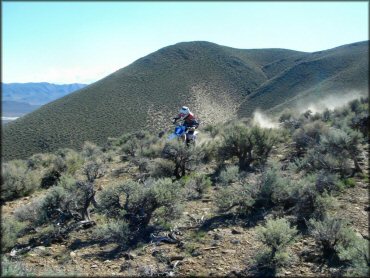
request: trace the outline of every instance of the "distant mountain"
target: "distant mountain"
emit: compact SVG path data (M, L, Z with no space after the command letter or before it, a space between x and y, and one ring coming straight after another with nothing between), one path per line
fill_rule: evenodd
M31 105L27 103L14 101L8 101L4 100L6 101L2 101L2 116L5 117L19 117L23 115L31 112L35 110L41 106L39 105Z
M2 101L13 101L27 103L31 105L42 105L57 99L66 95L72 92L80 89L86 86L86 84L77 84L79 83L60 85L43 82L39 83L2 83Z
M23 158L37 152L46 152L53 151L61 147L81 148L83 142L87 140L100 144L106 142L107 137L113 137L139 129L146 129L156 132L166 128L171 128L170 119L178 110L181 105L188 105L199 117L203 124L220 122L239 117L250 117L257 108L266 111L281 110L299 100L322 98L329 94L337 94L338 98L343 94L350 94L354 89L368 95L368 41L351 44L323 51L311 53L282 49L237 49L202 41L180 43L166 47L146 56L98 81L75 92L43 106L39 109L6 125L3 130L3 155L4 159Z

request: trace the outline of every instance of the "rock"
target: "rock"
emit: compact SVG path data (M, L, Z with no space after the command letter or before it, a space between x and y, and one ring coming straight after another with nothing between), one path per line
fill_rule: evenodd
M287 271L285 271L286 276L287 275L289 275L293 272Z
M233 228L231 231L232 234L242 234L243 232L241 228Z
M176 255L175 256L171 256L170 259L171 263L173 261L179 260L180 261L184 259L185 257L184 256Z
M71 253L70 251L70 257L76 257L76 253L72 251Z
M232 254L236 253L236 250L226 249L225 249L221 251L223 254Z
M190 264L194 264L195 263L194 259L188 258L183 262Z
M241 241L236 239L232 239L230 242L233 244L237 245L241 243Z
M98 268L98 265L94 264L90 266L92 267L90 268Z
M12 249L10 253L10 256L13 257L17 255L17 250L16 249Z
M42 250L43 251L47 249L43 246L38 246L36 247L35 248L35 249Z
M197 250L193 250L191 254L191 256L196 257L202 255L202 254L199 250L195 249Z

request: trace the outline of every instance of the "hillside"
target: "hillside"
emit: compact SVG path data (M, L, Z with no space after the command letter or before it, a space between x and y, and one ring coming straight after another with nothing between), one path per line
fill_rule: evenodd
M343 107L321 113L281 114L275 128L264 128L253 122L235 121L216 126L206 126L200 133L196 144L187 146L179 140L168 141L148 132L138 132L109 139L101 146L86 141L80 152L64 148L53 153L36 154L23 160L13 160L2 164L1 205L1 231L2 277L26 276L157 277L161 276L196 277L224 276L233 277L369 277L369 253L369 98L353 100Z
M306 53L283 49L254 49L248 50L236 49L202 41L180 43L166 47L146 56L100 80L74 93L46 105L30 114L7 125L3 132L3 159L23 158L38 152L53 151L61 147L81 148L84 141L88 140L100 144L104 143L107 138L140 129L147 129L155 133L171 128L170 119L181 105L188 105L199 117L203 124L223 122L239 117L251 116L256 108L270 109L300 94L305 94L315 90L323 83L325 90L338 88L337 78L341 79L340 88L363 88L366 80L363 78L368 72L367 56L368 52L368 41L317 53ZM327 92L319 90L323 96ZM318 71L322 77L318 78Z
M343 46L324 51L315 52L303 58L294 59L294 63L290 64L289 68L269 80L246 98L246 100L241 106L239 112L239 116L250 116L258 106L262 111L275 108L280 110L286 107L296 107L303 103L316 102L329 96L334 96L338 99L344 96L353 94L365 96L368 96L369 69L368 50L369 46L368 42L363 42Z

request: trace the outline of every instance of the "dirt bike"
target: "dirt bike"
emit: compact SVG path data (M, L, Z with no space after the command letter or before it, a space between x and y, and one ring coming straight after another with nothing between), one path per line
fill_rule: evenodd
M181 139L187 144L195 144L198 132L195 129L193 134L189 134L189 130L190 132L191 128L186 129L186 126L177 124L179 125L176 125L174 132L169 135L167 139L168 140L170 141L176 138Z

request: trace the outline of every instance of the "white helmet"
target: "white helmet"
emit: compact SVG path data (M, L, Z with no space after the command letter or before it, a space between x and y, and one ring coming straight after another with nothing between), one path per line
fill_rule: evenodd
M190 109L188 107L184 106L182 106L182 107L179 111L180 117L183 118L184 118L190 114Z

